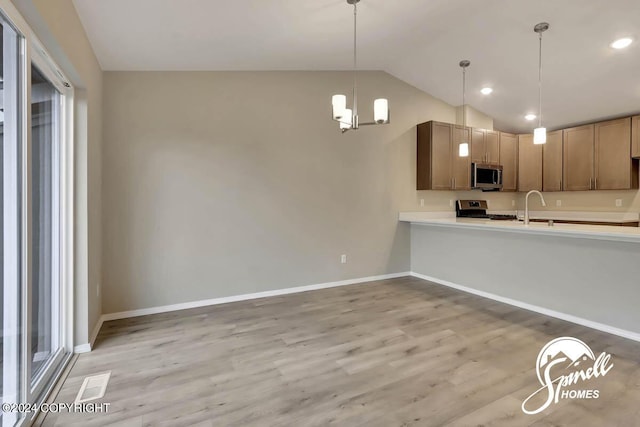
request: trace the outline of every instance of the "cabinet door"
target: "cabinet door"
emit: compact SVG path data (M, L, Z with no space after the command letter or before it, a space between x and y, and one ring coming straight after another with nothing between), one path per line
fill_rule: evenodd
M485 137L486 131L483 129L479 129L471 128L471 144L470 148L471 154L471 162L476 163L483 164L487 163L486 160L486 154Z
M626 190L632 188L632 162L630 154L631 150L631 118L620 119L597 123L595 125L595 168L594 189L601 190Z
M632 157L636 158L640 158L640 116L636 116L632 118Z
M503 168L503 187L502 191L517 191L517 176L518 170L517 166L518 162L517 135L501 132L499 134L499 161Z
M594 157L594 124L580 126L563 130L563 177L564 190L573 191L589 190L593 189Z
M543 147L543 191L562 191L563 153L563 134L562 130L547 133L547 140Z
M518 191L542 190L542 145L537 145L533 144L533 134L518 135Z
M451 125L445 123L433 122L428 122L417 125L417 190L449 190L451 187L451 156L452 134Z
M487 163L491 164L496 165L500 164L499 157L499 134L497 131L493 131L487 130L485 134L485 141L486 159Z
M451 153L452 175L453 180L452 187L455 190L471 190L471 184L470 180L471 170L470 164L471 164L470 156L462 157L459 156L459 144L464 141L469 141L470 133L470 128L463 128L463 127L453 125L453 141Z

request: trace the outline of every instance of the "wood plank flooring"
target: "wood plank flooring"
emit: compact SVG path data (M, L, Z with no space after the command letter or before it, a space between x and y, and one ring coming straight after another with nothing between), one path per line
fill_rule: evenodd
M640 425L640 343L627 340L413 278L409 277L108 322L104 324L93 352L80 355L55 401L72 403L85 376L108 371L113 372L105 397L99 401L112 403L108 414L48 414L42 424L46 426L263 426L619 426L630 427ZM560 336L573 336L587 343L596 352L611 352L614 368L604 377L590 380L588 388L599 388L601 398L588 400L563 400L537 415L524 415L520 403L539 387L535 371L536 356L545 343Z

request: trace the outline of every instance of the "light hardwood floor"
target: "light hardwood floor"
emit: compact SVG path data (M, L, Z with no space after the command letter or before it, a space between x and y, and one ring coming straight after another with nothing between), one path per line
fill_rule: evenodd
M55 401L72 402L85 376L111 370L112 376L103 401L112 403L109 414L49 414L44 420L44 426L328 426L625 426L640 425L640 343L627 340L413 278L396 279L108 322L102 328L93 352L80 355ZM613 369L604 377L590 380L587 388L599 388L600 399L562 401L537 415L524 415L520 403L539 387L535 371L536 356L545 343L560 336L573 336L586 342L596 354L605 351L612 354Z

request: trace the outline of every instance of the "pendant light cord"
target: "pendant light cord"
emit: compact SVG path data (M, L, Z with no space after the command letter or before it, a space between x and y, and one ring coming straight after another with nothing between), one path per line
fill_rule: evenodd
M539 112L538 116L539 120L539 124L538 127L540 128L542 127L541 122L542 124L542 84L541 80L542 64L542 32L540 32L539 35L539 80L538 84L539 94Z
M354 29L353 36L354 34L353 49L353 78L354 82L353 93L353 106L352 110L354 117L357 116L357 55L357 3L354 3Z
M466 128L466 110L465 106L466 102L465 103L466 83L466 67L463 67L463 106L462 104L463 112L463 133L464 131L465 126Z

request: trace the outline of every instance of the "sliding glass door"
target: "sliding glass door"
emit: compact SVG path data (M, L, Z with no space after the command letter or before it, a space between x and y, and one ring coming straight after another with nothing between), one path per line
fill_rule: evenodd
M0 66L0 138L2 142L0 153L0 233L2 237L0 264L0 347L0 396L3 406L0 417L2 427L21 425L29 422L34 413L21 413L15 405L40 402L53 384L71 353L72 261L72 188L72 149L69 108L72 97L72 91L46 53L32 37L25 23L16 15L11 21L0 13L0 43L2 60Z

